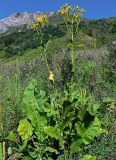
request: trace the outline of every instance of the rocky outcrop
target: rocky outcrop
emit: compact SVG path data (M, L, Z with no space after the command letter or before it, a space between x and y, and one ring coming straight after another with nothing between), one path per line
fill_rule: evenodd
M25 12L21 13L16 13L4 19L0 20L0 33L4 33L5 32L9 29L13 27L22 26L26 24L28 24L34 22L37 16L43 15L47 15L47 17L51 17L55 15L55 12L44 13L42 12L38 12L32 13Z

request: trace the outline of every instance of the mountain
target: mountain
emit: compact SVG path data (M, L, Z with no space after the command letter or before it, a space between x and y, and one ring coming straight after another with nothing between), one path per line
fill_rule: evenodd
M57 14L55 12L51 12L47 13L41 12L37 11L39 12L31 13L25 12L12 14L12 15L4 19L0 20L0 33L4 33L13 27L21 26L34 22L37 16L46 15L47 15L48 18L50 18L54 16L55 15Z

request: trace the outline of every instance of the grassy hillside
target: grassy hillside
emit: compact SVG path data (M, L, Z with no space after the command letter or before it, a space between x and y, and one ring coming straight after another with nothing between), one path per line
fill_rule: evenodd
M31 30L27 30L27 29L26 25L25 27L15 28L11 30L7 33L2 35L0 35L0 57L10 57L14 55L20 55L24 53L26 51L24 50L36 48L40 45L40 43L36 33L35 32ZM80 24L80 31L84 36L84 34L89 36L96 39L96 43L98 47L102 47L104 45L110 45L116 38L116 18L108 18L110 19L93 20L89 20L83 19L81 23ZM56 15L56 17L53 17L51 18L49 26L44 29L45 33L44 41L47 42L47 41L49 37L48 35L51 35L53 39L66 36L65 35L65 29L63 28L64 26L62 23L61 18ZM85 46L87 42L85 37L84 45L85 43Z
M0 35L0 142L5 141L11 148L17 146L5 139L8 133L12 130L16 137L18 143L22 142L17 134L17 127L21 118L26 117L22 111L22 100L24 97L24 91L26 87L29 93L32 93L33 83L29 89L27 85L34 79L38 82L33 94L29 98L35 103L36 101L39 105L43 105L43 101L47 101L46 106L51 106L50 110L54 105L54 98L58 97L55 93L59 92L62 99L57 102L59 107L60 102L64 99L65 107L70 106L74 109L77 104L80 108L84 106L84 112L86 107L96 106L100 106L99 111L94 114L101 119L102 125L108 132L102 135L98 138L96 137L93 142L88 145L84 146L82 151L77 154L74 154L74 160L76 160L86 154L96 155L98 160L114 160L115 158L114 152L115 146L114 136L115 132L115 108L116 88L116 69L115 71L116 63L116 45L115 47L116 36L115 32L116 18L103 19L99 20L89 20L83 19L80 24L78 35L74 40L74 55L75 59L74 76L75 83L77 84L76 88L72 85L70 89L74 89L70 96L70 91L65 89L70 82L71 73L70 70L70 51L67 45L67 41L65 27L60 17L53 17L50 22L50 25L44 28L44 43L47 43L50 34L52 37L47 50L47 58L50 69L54 74L54 85L49 81L49 77L43 54L44 53L37 35L35 31L27 30L26 26L19 28L15 28L6 33L7 34ZM29 147L32 145L31 152L29 153L32 157L38 154L38 150L32 152L35 148L33 141L38 142L35 138L35 133L31 140L32 140ZM89 112L94 112L94 109L86 112L85 119L81 122L86 121L86 116L88 116ZM55 112L53 111L51 119L51 124L53 124ZM66 135L73 137L75 130L72 134L69 134L66 126ZM94 115L89 115L89 121L94 119ZM30 148L26 148L23 153L27 156L27 152ZM72 123L73 113L69 117L67 116L66 120L70 118ZM87 91L88 98L82 95ZM39 93L42 90L46 91L46 96L42 91L40 95ZM57 143L53 143L52 146L58 147ZM52 100L50 105L50 97L45 97L50 95ZM79 102L75 104L75 98ZM44 100L40 103L38 99ZM64 155L61 152L61 159ZM64 92L66 92L64 97L62 98ZM67 109L66 113L71 113ZM35 97L34 101L30 98ZM76 109L74 113L78 114ZM41 113L43 118L45 114ZM73 105L71 104L71 100L73 101ZM28 108L32 105L28 104ZM54 157L54 150L52 150L53 154ZM76 117L77 122L79 118ZM11 133L11 140L13 137ZM68 142L70 143L70 137Z

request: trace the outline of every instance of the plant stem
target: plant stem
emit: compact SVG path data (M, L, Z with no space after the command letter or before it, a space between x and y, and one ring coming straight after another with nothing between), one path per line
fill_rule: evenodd
M43 46L44 57L46 65L48 72L49 74L50 70L49 65L48 63L46 51L47 51L49 42L50 42L50 38L45 46L45 43L44 45L43 38L43 34L41 29L38 31L37 29L37 33L39 37L42 48Z
M3 160L6 160L6 152L5 145L6 145L4 141L3 144Z
M71 32L71 54L70 52L71 56L71 83L73 83L74 79L74 27L73 29L74 25L73 27L74 24L73 19L72 17L72 21Z
M44 48L44 53L45 61L48 72L49 74L50 70L48 62L46 51L48 49Z

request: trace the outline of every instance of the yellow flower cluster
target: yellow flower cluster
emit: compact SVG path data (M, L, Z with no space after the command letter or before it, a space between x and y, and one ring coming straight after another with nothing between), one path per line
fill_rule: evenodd
M36 22L40 24L44 23L48 23L48 18L44 15L36 18Z
M54 84L54 75L52 71L49 71L49 80L53 82Z
M79 8L79 6L74 7L67 4L65 4L65 6L64 4L58 12L59 14L65 17L66 16L68 18L73 17L75 19L79 19L81 16L85 11L84 9Z
M33 30L42 29L42 27L44 27L47 22L48 24L48 18L44 15L36 18L36 22L29 25L28 24L28 28L32 29ZM42 24L42 25L41 26L41 24Z
M79 13L75 15L75 19L76 17L77 19L81 17L81 14Z
M59 14L64 15L68 15L70 11L72 8L73 7L66 4L64 5L63 5L59 11L58 10Z
M38 28L37 24L33 23L33 25L32 23L30 28L34 30L37 30Z

